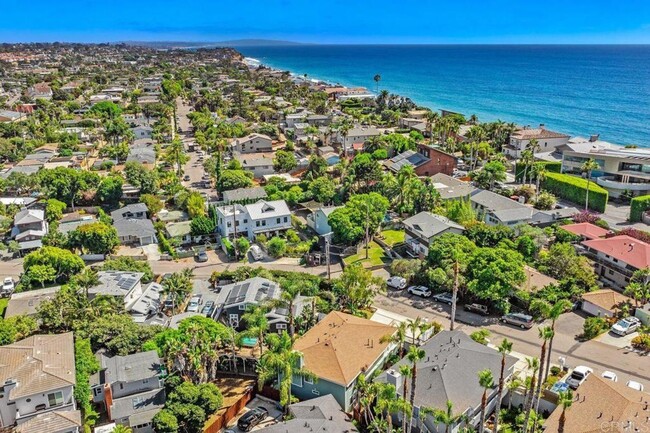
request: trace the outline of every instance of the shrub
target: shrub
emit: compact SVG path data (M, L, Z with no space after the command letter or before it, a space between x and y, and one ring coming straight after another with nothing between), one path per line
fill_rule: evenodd
M228 238L222 238L221 240L222 244L225 249L227 254L232 257L235 255L234 245L232 243Z
M554 195L546 191L542 191L538 196L534 204L534 208L541 210L551 210L555 208L556 203L556 199Z
M560 228L557 229L555 236L556 238L556 242L563 243L575 243L579 241L580 241L581 237L580 236L570 232L560 227Z
M616 236L626 235L639 240L646 243L650 243L650 233L630 227L627 227L617 232L608 234L607 233L606 238L610 238Z
M588 180L579 177L570 175L550 172L552 173L547 173L546 178L543 182L543 188L557 196L577 204L583 204L585 201ZM593 179L589 184L589 208L600 212L604 212L608 201L608 192L603 188L597 185Z
M641 221L643 213L649 209L650 209L650 195L645 195L643 196L639 196L632 199L631 202L630 212L629 219L632 222L637 222Z
M487 345L489 341L488 338L490 335L490 331L489 331L485 329L480 329L470 334L470 338L471 338L476 342L485 345Z
M649 352L650 350L650 334L641 334L633 338L631 343L634 348L645 352Z
M287 248L287 241L279 237L274 237L268 241L267 247L269 255L274 258L278 258L282 257L286 254Z
M591 317L586 319L583 325L583 333L581 337L586 340L592 339L603 333L609 329L609 325L608 321L604 318L600 317Z
M539 165L544 167L546 172L561 173L561 162L541 161L543 162L536 161L533 165ZM523 180L524 171L527 165L528 164L518 163L515 166L515 174L517 182L519 182ZM532 167L528 165L527 177L529 178L531 174Z

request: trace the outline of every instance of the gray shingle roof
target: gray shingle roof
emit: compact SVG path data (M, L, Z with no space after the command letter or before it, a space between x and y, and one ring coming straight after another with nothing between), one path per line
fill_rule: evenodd
M464 232L464 227L444 217L428 212L421 212L403 221L404 225L409 229L424 239L428 239L444 232L450 229L456 229Z
M415 168L429 161L429 158L413 150L408 150L388 160L388 167L392 170L398 172L403 166L410 165Z
M141 352L129 355L108 357L103 354L99 355L101 365L104 370L105 384L111 384L121 381L125 383L159 377L161 365L161 361L155 349L151 351Z
M265 218L269 218L290 215L290 211L285 201L281 200L269 201L261 200L255 203L246 205L245 207L251 219L255 220Z
M132 425L142 424L151 421L157 412L163 408L165 401L165 390L161 388L144 393L128 396L113 400L111 411L112 417L115 421L129 416L129 423Z
M97 285L88 289L88 294L93 295L120 296L124 297L139 283L144 274L137 272L115 271L101 271L97 273L100 283Z
M533 209L509 198L503 196L486 190L477 190L471 195L470 200L475 203L483 207L487 210L492 213L503 222L524 220L532 218Z
M223 192L223 201L226 203L242 201L246 200L250 200L265 199L267 196L265 189L262 187L253 187L251 188L242 188L226 191Z
M460 198L469 196L476 189L472 184L454 178L443 173L438 173L430 177L434 187L438 192L443 200Z
M114 225L120 237L132 236L140 238L147 236L155 236L156 232L151 220L147 219L140 219L130 218L128 219L121 219L114 221Z
M268 279L259 277L255 277L243 281L228 285L222 287L217 303L222 303L227 307L243 303L253 303L258 304L273 299L278 299L280 294L280 289L277 283Z

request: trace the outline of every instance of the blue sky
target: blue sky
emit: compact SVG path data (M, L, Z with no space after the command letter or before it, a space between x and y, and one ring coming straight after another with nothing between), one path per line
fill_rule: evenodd
M175 1L101 0L33 0L28 2L6 0L0 8L0 42L57 41L99 42L125 40L158 41L216 41L245 38L260 38L322 43L629 43L650 44L650 1L644 0L408 0L376 0L372 1L348 0L213 0Z

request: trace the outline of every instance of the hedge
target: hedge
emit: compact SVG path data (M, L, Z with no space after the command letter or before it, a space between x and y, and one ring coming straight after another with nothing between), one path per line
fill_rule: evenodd
M533 163L534 166L538 164L544 166L546 172L561 173L561 162L545 161L538 161ZM525 168L526 168L527 164L517 163L515 166L515 177L517 182L522 181ZM530 176L531 168L530 167L526 174L528 179Z
M650 195L641 196L635 197L631 200L631 204L629 220L632 222L638 222L642 220L642 216L644 212L650 209Z
M581 206L584 205L588 181L580 177L564 174L549 172L542 183L542 187L558 197L565 199ZM604 212L608 201L608 192L597 184L593 178L589 185L589 208L599 212Z

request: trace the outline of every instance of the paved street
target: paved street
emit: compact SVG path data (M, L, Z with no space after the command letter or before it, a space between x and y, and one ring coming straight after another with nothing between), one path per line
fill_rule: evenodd
M624 347L622 348L599 341L578 342L575 337L582 332L583 317L575 313L566 313L557 322L553 349L552 362L558 365L558 356L564 356L568 366L586 365L594 368L595 373L600 375L603 371L608 370L616 372L620 381L624 383L628 380L633 379L642 382L646 387L650 386L650 357L640 355ZM485 318L476 314L465 312L460 304L457 313L457 328L469 334L481 327L487 328L491 332L490 341L497 346L503 338L507 338L515 344L513 350L529 356L540 356L540 343L536 326L529 330L524 330L499 323L496 317ZM389 290L388 294L376 296L375 306L412 318L421 317L440 322L445 328L449 329L450 306L408 295L404 292ZM603 340L616 340L619 338L608 334Z

